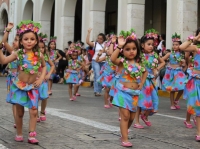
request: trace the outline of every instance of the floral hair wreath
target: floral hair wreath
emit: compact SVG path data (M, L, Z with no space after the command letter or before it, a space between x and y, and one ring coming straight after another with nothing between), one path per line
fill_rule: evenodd
M145 32L145 37L148 38L154 38L154 40L158 38L158 32L154 29L150 29L146 31Z
M70 55L75 52L78 52L78 50L74 50L76 49L72 50L68 50L67 54L68 53Z
M50 36L50 42L56 42L57 38L56 36L52 36L51 38Z
M25 32L26 31L31 31L35 33L39 33L38 32L41 27L41 24L39 23L33 22L35 21L27 20L23 20L25 21L21 21L17 26L17 34L19 35Z
M137 37L135 33L135 30L133 28L129 31L124 31L123 29L120 33L120 35L124 37L126 39L130 38L134 40L137 40Z
M39 33L38 35L39 41L46 42L47 40L47 34Z
M82 44L80 42L76 42L75 45L75 50L81 50L82 48Z
M181 41L181 35L179 35L175 32L174 36L173 34L172 36L172 40L173 42L177 42Z

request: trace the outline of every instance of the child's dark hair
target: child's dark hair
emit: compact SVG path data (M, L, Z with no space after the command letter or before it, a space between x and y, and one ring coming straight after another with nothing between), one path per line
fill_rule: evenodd
M179 43L180 46L182 43L182 41L173 41Z
M200 33L200 26L196 31L195 37L196 36ZM199 41L195 41L194 44L195 45L200 44L200 42Z
M51 49L50 48L50 44L53 42L55 43L55 51L56 49L56 43L57 42L51 41L48 43L48 49L49 53Z
M166 35L165 34L161 34L160 36L164 41L166 39Z
M152 37L153 38L148 38L145 36L143 36L140 40L140 45L141 51L143 49L142 46L142 44L146 43L148 40L153 40L154 42L154 38Z
M162 44L165 48L166 46L166 42L164 41L162 41Z
M134 43L137 49L137 53L135 59L137 62L140 62L141 58L140 60L140 47L138 41L139 40L134 40L130 37L129 36L126 40L126 42L122 48L124 49L125 46L130 43Z
M106 41L106 37L105 34L101 33L97 35L100 36L103 38L103 41Z
M44 55L47 54L45 47L45 43L41 40L38 42L44 44Z
M32 32L34 34L35 34L36 39L37 43L33 48L33 52L37 52L39 49L39 45L38 47L39 43L39 39L37 33L35 33L29 30L28 30L24 32L19 35L19 49L24 49L24 46L20 43L22 40L24 34Z

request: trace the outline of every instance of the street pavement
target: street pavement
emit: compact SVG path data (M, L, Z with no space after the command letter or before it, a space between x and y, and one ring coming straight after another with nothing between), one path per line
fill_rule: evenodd
M120 138L118 115L118 108L114 107L110 109L104 109L103 104L103 97L95 97L92 88L87 88L81 87L80 90L81 97L78 97L76 101L69 101L68 92L68 85L53 84L53 95L48 100L47 117L47 121L43 122L37 123L37 138L40 142L39 145L32 145L27 143L28 131L28 125L29 115L27 109L24 117L23 132L25 141L22 143L13 141L17 131L13 128L13 119L11 105L5 102L6 94L6 79L1 76L0 81L0 149L122 149L119 138ZM180 104L181 105L181 109L177 111L170 110L169 99L160 97L159 113L148 118L152 123L151 127L145 127L145 129L136 129L131 127L129 135L130 140L133 144L134 149L200 149L200 142L195 142L195 136L196 128L186 129L183 123L186 113L186 101L182 100ZM142 121L141 124L145 125Z

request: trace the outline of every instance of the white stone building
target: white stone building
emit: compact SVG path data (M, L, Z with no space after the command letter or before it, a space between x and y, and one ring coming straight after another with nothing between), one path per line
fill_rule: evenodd
M28 19L40 22L42 25L41 31L51 36L54 35L58 37L57 46L58 49L62 49L66 47L69 40L73 41L80 39L85 42L88 27L94 28L93 29L91 40L95 39L98 33L102 32L105 33L113 32L118 33L122 30L128 30L131 28L135 28L137 35L142 36L146 29L154 28L160 32L166 34L167 42L167 48L171 48L171 35L176 32L182 35L182 39L184 39L189 35L193 34L194 32L200 24L200 20L198 16L200 17L200 11L197 10L200 8L200 0L0 0L0 35L2 37L4 28L8 22L12 22L17 25L21 20ZM15 30L10 34L9 41L13 41Z

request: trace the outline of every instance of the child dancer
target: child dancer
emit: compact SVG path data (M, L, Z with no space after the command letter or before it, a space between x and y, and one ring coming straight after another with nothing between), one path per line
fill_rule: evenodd
M138 128L140 129L144 128L139 122L139 116L142 109L142 111L141 118L147 126L151 126L151 123L148 119L149 114L157 113L159 101L157 92L157 88L155 83L156 81L156 77L158 76L158 72L165 64L165 62L160 58L156 52L154 52L154 42L158 37L157 32L153 29L146 31L144 36L141 39L141 46L142 50L141 57L143 65L144 67L145 65L147 72L148 70L148 75L140 94L138 103L138 107L139 107L136 114L136 119L135 123L134 128Z
M38 117L37 122L44 121L46 121L46 115L45 111L47 104L47 100L49 96L48 93L48 81L51 75L55 68L54 64L53 63L50 59L45 48L45 43L44 43L47 39L47 35L45 34L40 33L39 35L38 33L39 41L39 48L41 53L43 54L45 62L46 62L46 75L44 80L40 86L38 90L39 90L39 99L42 100L41 105L40 118L38 113Z
M104 102L104 108L109 108L113 105L110 103L110 99L109 95L110 89L113 83L115 75L116 66L112 63L110 59L111 54L108 50L107 52L107 56L105 56L101 58L100 58L103 52L104 51L100 50L97 56L96 61L97 63L98 61L98 63L106 60L106 61L103 67L102 68L104 67L104 71L103 69L101 76L100 76L97 81L100 82L103 87L105 87Z
M13 79L13 83L10 89L12 96L10 103L16 104L16 116L17 134L15 137L15 141L22 142L23 140L22 131L22 127L24 111L24 107L28 107L30 116L29 127L29 133L28 142L32 144L38 144L38 140L36 138L36 133L35 131L37 119L38 96L38 88L42 82L44 78L46 72L46 68L44 59L42 55L38 49L38 37L37 33L41 27L39 23L36 23L32 21L28 20L29 21L22 21L18 26L18 32L20 33L19 38L19 42L20 48L17 52L13 52L9 57L5 57L0 49L0 63L5 64L17 60L18 68L18 76ZM39 79L37 80L39 67L41 67L42 64L42 73Z
M57 37L50 37L50 42L48 44L49 52L50 56L50 60L56 65L62 57L57 51L56 48L56 41ZM48 82L48 91L49 89L48 94L51 95L52 95L52 85L54 76L56 72L56 70L54 70L54 72L51 76Z
M77 90L74 91L74 95L72 95L72 90L73 84L78 84L79 82L79 75L78 77L81 67L81 62L78 61L78 51L76 50L73 50L69 51L70 58L71 58L68 63L68 68L65 72L64 77L66 83L69 84L69 93L70 101L72 101L76 100L76 94Z
M79 83L74 86L74 94L77 96L81 96L78 92L79 88L83 81L84 75L85 75L83 70L85 69L85 61L82 54L82 46L80 42L77 42L75 45L75 50L79 51L78 52L78 60L81 64L81 68L79 72L79 76L78 74L79 78Z
M179 47L182 44L180 35L176 35L178 34L176 33L173 35L172 36L173 48L171 52L167 54L161 59L166 60L169 58L169 64L166 68L165 76L163 77L162 84L162 90L165 91L169 91L170 93L171 109L173 110L180 109L180 106L178 105L179 101L180 98L183 93L183 90L185 86L185 80L187 79L185 74L184 71L186 70L186 66L184 58L184 53L180 52ZM178 93L176 97L174 101L175 92L179 92Z
M113 53L111 57L111 62L112 60L113 64L118 65L119 68L118 68L121 73L119 76L119 78L115 87L116 92L115 93L112 104L119 107L121 116L120 126L121 134L122 134L121 141L121 145L125 147L131 147L132 145L128 140L128 129L131 125L134 119L135 113L137 111L137 107L138 97L139 95L146 78L147 74L147 73L144 68L140 66L139 62L140 58L140 51L138 43L136 37L135 33L128 34L128 36L123 32L120 34L125 36L124 37L122 36L118 37L118 47ZM124 57L118 58L120 51L122 51Z
M13 46L11 47L7 42L8 37L9 33L14 26L14 24L12 23L8 23L5 33L3 37L2 43L4 43L4 45L7 51L11 54L12 54L12 52L17 50L19 47L19 37L18 33L17 33L13 42ZM9 104L11 100L11 96L10 87L12 84L12 80L15 76L16 78L17 72L17 61L14 61L10 63L9 62L8 67L9 71L7 72L9 72L7 78L7 92L8 92L6 100ZM12 107L15 124L14 122L14 128L16 128L16 105L14 104L13 103Z
M180 50L187 52L193 52L194 56L194 67L192 71L191 69L188 71L187 72L189 76L188 81L185 87L184 91L185 93L183 94L187 94L186 98L187 102L187 112L192 115L195 115L196 117L197 130L196 141L200 141L200 95L200 85L199 87L200 81L200 69L199 65L200 61L200 50L197 46L197 45L191 45L192 41L195 44L196 44L200 43L200 33L195 37L188 37L188 41L186 41L181 45L180 46Z

